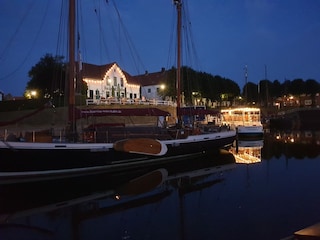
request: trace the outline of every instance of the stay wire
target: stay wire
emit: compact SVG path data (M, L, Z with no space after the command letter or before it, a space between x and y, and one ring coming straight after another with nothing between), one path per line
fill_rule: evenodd
M48 0L47 3L46 8L43 15L42 19L41 24L36 34L35 38L32 43L30 48L25 56L15 69L6 75L1 77L0 76L0 81L4 80L10 77L15 74L15 73L19 71L19 70L25 63L29 57L35 46L37 40L43 27L45 18L46 18L47 14L48 8L50 1ZM23 16L22 21L24 21L25 17L24 18ZM17 28L19 29L22 24ZM13 41L10 41L9 45L10 47L10 43ZM37 0L33 1L36 2L36 1ZM29 12L30 11L26 12L29 13ZM18 32L17 30L16 32ZM5 50L4 51L5 53Z

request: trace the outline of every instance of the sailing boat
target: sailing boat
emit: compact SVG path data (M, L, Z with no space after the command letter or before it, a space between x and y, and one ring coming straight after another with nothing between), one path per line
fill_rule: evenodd
M163 162L189 158L199 156L210 151L216 151L224 147L232 144L236 136L236 131L205 131L197 134L189 132L181 126L181 122L178 121L177 128L170 129L170 133L175 132L174 137L165 129L155 136L151 137L149 136L128 138L126 135L121 139L106 143L80 143L76 142L58 143L17 142L3 141L0 142L0 153L1 157L0 166L0 184L8 184L26 182L71 178L116 172L122 172L127 169L132 169ZM71 133L75 128L74 75L73 71L75 62L74 58L75 38L74 28L75 24L75 0L69 0L69 23L70 51L69 56L70 72L69 87L70 91L69 96L69 118ZM174 1L178 14L178 33L177 88L177 111L179 117L180 105L180 42L181 20L181 8L182 4L180 0Z

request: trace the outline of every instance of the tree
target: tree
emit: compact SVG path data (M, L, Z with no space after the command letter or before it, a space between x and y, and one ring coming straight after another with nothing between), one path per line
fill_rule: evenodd
M274 80L272 86L272 90L271 88L269 92L271 96L276 98L281 96L282 95L281 88L281 82L280 84L279 80Z
M187 105L193 103L193 99L197 94L197 98L206 98L207 100L216 101L220 100L221 94L224 94L224 96L228 96L228 100L232 101L232 99L240 94L240 89L237 83L229 79L224 78L217 75L215 76L207 73L195 71L189 67L182 66L181 71L181 89L184 93L184 100ZM166 88L160 92L161 96L165 97L166 96L176 99L176 87L175 83L176 77L176 68L172 67L171 69L167 71L166 78Z
M67 72L67 64L63 61L64 57L62 56L53 56L50 54L45 54L36 65L32 67L28 74L31 79L27 82L26 92L36 91L38 98L50 98L55 105L59 105L63 104L65 96L65 89L69 88L66 86ZM76 94L76 98L80 98L77 102L81 103L83 96L85 96L88 88L87 84L83 81L80 81L81 78L79 74L75 77L77 78L76 89L75 89L78 94Z
M257 84L256 84L252 82L248 82L248 83L244 85L243 90L243 96L245 97L245 101L248 103L252 103L255 102L255 103L259 101L258 88Z
M52 98L56 96L60 96L64 95L65 84L66 76L66 65L63 61L64 57L60 56L55 56L54 58L51 54L47 54L41 58L39 62L34 66L31 69L28 73L30 79L27 84L26 91L31 91L36 90L39 98Z
M307 81L306 79L305 86L305 87L307 91L307 93L313 94L313 95L320 92L320 85L316 80L312 79L308 79Z
M297 78L299 79L294 79L291 84L291 94L297 95L306 93L305 82L304 83L303 79Z

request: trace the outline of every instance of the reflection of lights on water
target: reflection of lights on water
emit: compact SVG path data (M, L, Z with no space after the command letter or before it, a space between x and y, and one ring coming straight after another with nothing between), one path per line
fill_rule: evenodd
M131 237L128 233L128 232L126 229L124 232L124 236L122 236L122 239L125 240L132 238Z
M232 148L231 147L230 152L234 155L236 163L252 164L255 163L261 162L261 148L263 147L242 147L237 149L239 150L237 152L236 148Z
M293 131L289 133L277 133L274 135L274 139L278 141L280 141L284 143L289 144L302 143L307 144L305 143L311 144L316 143L314 144L319 145L320 140L320 136L318 132L318 135L317 132L303 131Z
M236 164L237 163L251 164L261 162L261 158L260 158L253 156L252 156L248 154L239 154L235 155Z

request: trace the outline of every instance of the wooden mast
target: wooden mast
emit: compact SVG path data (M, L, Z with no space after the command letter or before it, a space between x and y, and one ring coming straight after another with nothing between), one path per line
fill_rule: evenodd
M75 117L75 92L74 94L75 86L75 61L74 57L75 53L75 0L69 0L69 65L68 86L68 111L69 129L70 133L69 137L72 139L69 139L75 141L76 130Z
M176 80L177 100L177 114L178 126L181 126L182 122L180 113L181 103L181 9L182 5L181 0L174 0L177 10L177 65Z

